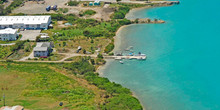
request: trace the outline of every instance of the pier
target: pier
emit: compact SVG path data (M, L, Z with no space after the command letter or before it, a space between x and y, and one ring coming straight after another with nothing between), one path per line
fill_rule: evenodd
M147 58L146 55L140 55L136 56L104 56L105 59L113 59L117 60L126 59L131 59L144 60Z

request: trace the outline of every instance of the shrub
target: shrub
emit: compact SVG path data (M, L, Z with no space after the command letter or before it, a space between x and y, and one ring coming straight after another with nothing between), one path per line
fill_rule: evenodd
M95 60L94 59L90 59L90 63L93 65L95 65Z
M76 6L80 3L78 2L74 0L75 1L70 0L68 3L69 6Z
M87 10L85 11L80 13L79 15L82 16L88 15L92 15L96 14L96 11L92 10Z
M107 45L104 51L106 53L107 53L111 52L114 48L114 43L109 43L111 44Z
M122 19L124 20L119 20L119 24L122 25L127 25L131 24L131 21L127 19Z
M100 52L97 56L98 58L103 59L102 53L101 55Z
M126 14L129 12L130 8L127 6L120 6L118 10L114 13L113 18L116 19L124 19Z

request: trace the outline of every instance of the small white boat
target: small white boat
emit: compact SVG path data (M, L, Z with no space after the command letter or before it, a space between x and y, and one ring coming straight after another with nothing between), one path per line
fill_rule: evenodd
M118 61L122 64L125 62L122 61Z

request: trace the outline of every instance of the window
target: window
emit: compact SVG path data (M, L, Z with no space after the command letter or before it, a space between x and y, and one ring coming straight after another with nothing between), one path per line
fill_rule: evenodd
M37 24L37 28L40 28L40 24Z

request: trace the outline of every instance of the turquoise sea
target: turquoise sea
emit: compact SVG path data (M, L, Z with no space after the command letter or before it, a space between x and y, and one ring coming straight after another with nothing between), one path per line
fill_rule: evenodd
M122 38L122 44L119 49L123 49L129 46L133 46L135 52L141 52L147 54L148 59L144 61L130 60L124 60L124 64L121 64L117 61L109 62L106 69L103 70L103 76L108 78L112 81L119 83L128 88L131 89L147 110L220 110L220 5L220 0L214 0L210 1L204 0L182 0L180 5L139 10L128 15L129 18L145 18L145 17L162 19L167 22L164 24L145 24L131 25L121 30L120 35Z

